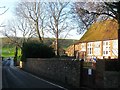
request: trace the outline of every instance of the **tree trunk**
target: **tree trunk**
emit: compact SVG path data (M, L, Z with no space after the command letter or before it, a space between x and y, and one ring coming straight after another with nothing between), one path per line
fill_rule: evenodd
M118 29L118 59L120 62L120 21L119 19L118 24L119 24ZM119 16L120 18L120 15Z
M59 56L59 49L58 44L59 46L58 41L58 29L57 27L56 36L56 41L55 45L56 49L56 56Z
M14 60L14 65L16 66L17 65L17 61L18 51L18 47L16 45L15 49L15 53Z
M119 74L120 75L120 19L118 22L119 25L118 30L118 62ZM120 89L120 77L119 75L118 78L118 86ZM120 18L120 13L119 15L119 20Z
M120 3L119 1L117 5L118 17L118 55L119 65L119 69L120 67L120 12L119 5L120 7Z
M42 37L41 36L39 30L38 19L36 22L36 29L40 42L43 43Z
M120 9L119 8L120 4L120 0L117 5L118 17L118 26L119 24L118 29L118 62L119 74L120 72ZM120 76L118 76L118 88L120 88Z

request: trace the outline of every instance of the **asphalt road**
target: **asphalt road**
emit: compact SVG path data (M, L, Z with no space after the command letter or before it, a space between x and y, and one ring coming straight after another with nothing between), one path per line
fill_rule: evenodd
M2 61L0 57L0 90L2 89Z
M2 86L3 90L5 88L52 88L62 90L66 89L58 85L52 83L43 79L37 77L18 68L10 64L11 61L7 60L5 60L4 62L3 60L2 73Z

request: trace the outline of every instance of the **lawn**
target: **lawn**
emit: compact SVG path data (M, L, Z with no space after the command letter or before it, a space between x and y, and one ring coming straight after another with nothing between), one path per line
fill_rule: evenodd
M15 53L15 47L3 47L2 50L2 57L14 57ZM18 56L22 55L21 54L21 50L19 48L18 50Z

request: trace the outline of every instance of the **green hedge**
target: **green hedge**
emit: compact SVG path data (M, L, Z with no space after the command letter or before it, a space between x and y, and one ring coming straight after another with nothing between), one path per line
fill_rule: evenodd
M22 52L22 59L29 58L51 58L55 56L55 54L53 48L47 46L47 45L37 42L34 42L30 41L32 42L27 42L23 43Z

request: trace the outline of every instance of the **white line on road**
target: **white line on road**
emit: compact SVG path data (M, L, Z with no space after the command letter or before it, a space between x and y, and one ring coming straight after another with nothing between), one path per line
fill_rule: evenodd
M15 78L15 80L19 82L19 85L21 85L25 87L25 86L21 80L14 74L13 73L8 67L8 71L10 75L14 78Z
M38 79L48 83L57 87L61 88L65 90L69 90L63 87L53 83L43 79L36 76L30 73L26 72L22 70L21 71L30 75Z

